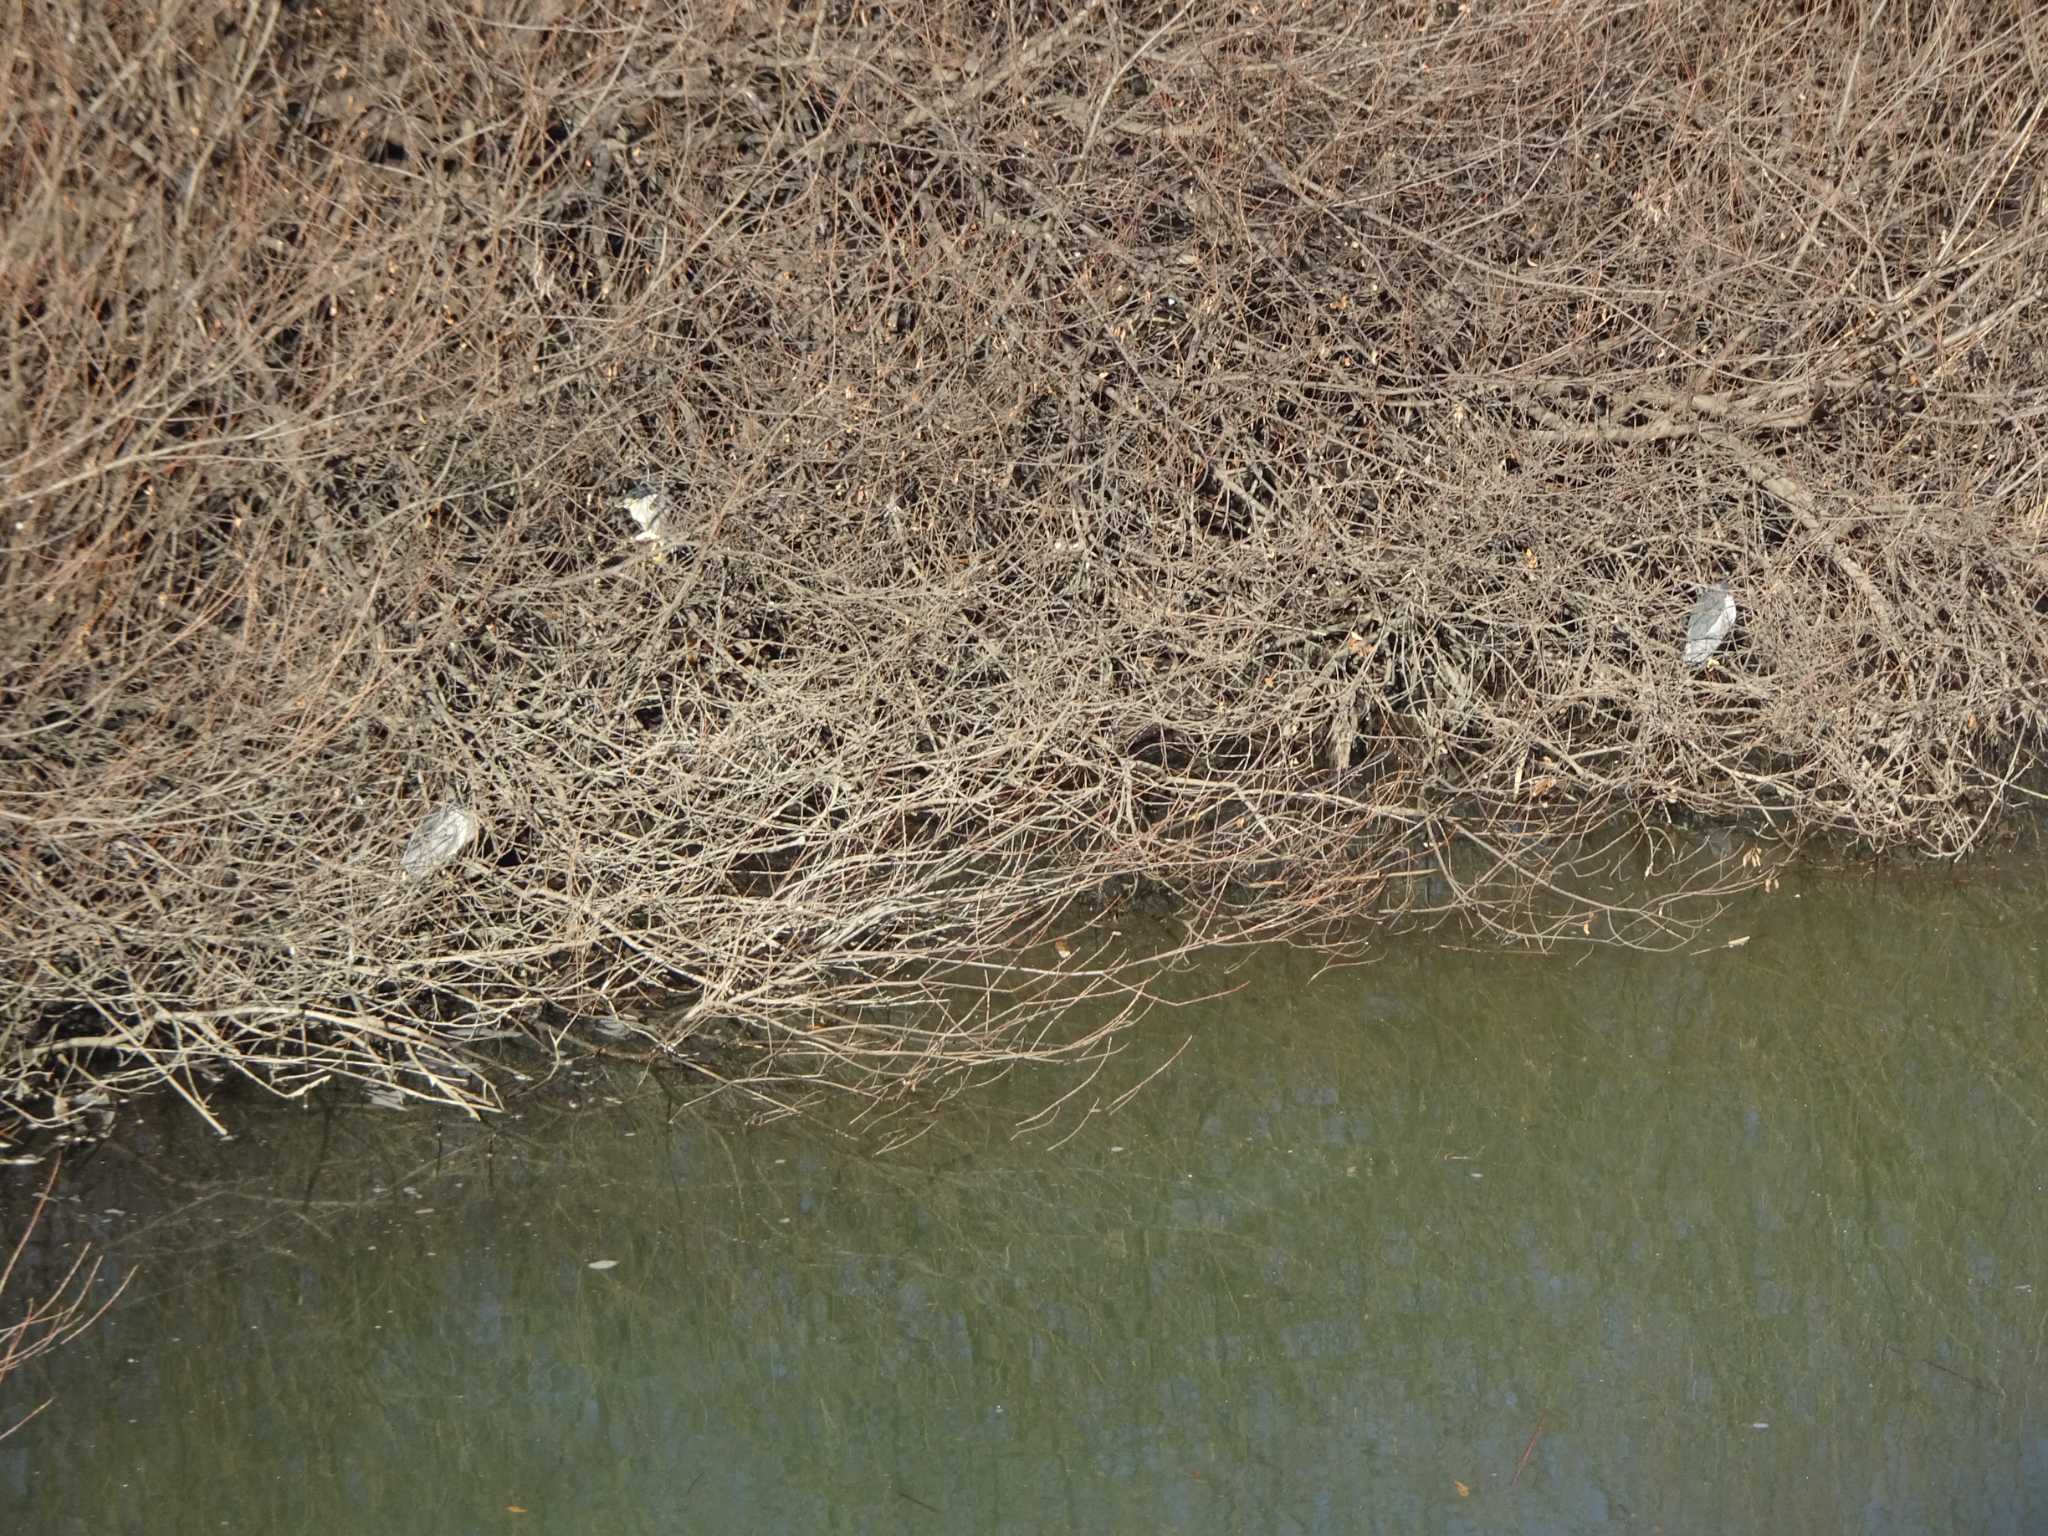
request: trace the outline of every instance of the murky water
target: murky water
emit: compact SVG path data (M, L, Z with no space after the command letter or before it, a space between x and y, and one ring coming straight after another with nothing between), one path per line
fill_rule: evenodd
M1809 883L1738 904L1693 955L1542 958L1402 942L1369 966L1319 978L1302 955L1263 954L1227 1001L1164 1016L1047 1133L1014 1134L1055 1085L1024 1076L947 1110L921 1141L882 1157L817 1123L740 1130L639 1088L618 1104L533 1104L485 1129L347 1104L278 1113L237 1106L243 1137L223 1147L187 1116L133 1127L78 1175L45 1257L89 1234L140 1275L96 1333L0 1388L0 1420L56 1391L58 1403L0 1449L0 1494L18 1531L679 1532L2035 1531L2048 1529L2048 1011L2043 1008L2048 905L2037 871L2029 892L1998 882ZM1189 1036L1182 1059L1117 1113L1080 1113L1112 1099Z

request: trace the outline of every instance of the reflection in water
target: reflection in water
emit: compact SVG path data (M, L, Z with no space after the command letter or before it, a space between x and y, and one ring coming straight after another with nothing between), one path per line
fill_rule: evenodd
M879 1159L817 1124L740 1130L670 1111L657 1086L590 1085L623 1104L542 1104L483 1128L338 1104L285 1113L238 1105L244 1141L218 1147L186 1116L138 1124L81 1171L41 1262L90 1235L145 1271L95 1335L1 1389L0 1413L55 1389L62 1401L0 1452L0 1501L37 1531L1132 1531L2035 1530L2048 1528L2043 1236L2043 900L1982 885L1785 890L1732 911L1710 942L1750 931L1748 945L1684 956L1537 958L1401 943L1370 966L1317 978L1306 956L1262 954L1230 1000L1156 1018L1123 1067L1133 1082L1192 1031L1183 1059L1120 1112L1016 1138L1052 1079L1019 1078L942 1113L924 1139Z

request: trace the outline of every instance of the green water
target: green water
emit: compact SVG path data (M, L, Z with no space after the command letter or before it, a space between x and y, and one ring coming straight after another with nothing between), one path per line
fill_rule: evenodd
M624 1078L530 1101L484 1128L333 1100L309 1111L233 1106L242 1136L223 1146L189 1116L140 1120L74 1175L37 1273L89 1235L138 1278L94 1334L0 1387L0 1419L56 1392L56 1405L0 1448L0 1529L40 1532L2048 1531L2047 1039L2042 948L2048 910L2036 869L2023 890L2001 880L1815 883L1738 903L1691 955L1530 957L1404 940L1364 967L1320 977L1303 955L1259 955L1228 1000L1155 1017L1129 1051L1042 1133L1016 1125L1071 1080L1025 1074L945 1110L922 1140L887 1154L825 1122L748 1128ZM1185 1054L1124 1109L1091 1116L1184 1041Z

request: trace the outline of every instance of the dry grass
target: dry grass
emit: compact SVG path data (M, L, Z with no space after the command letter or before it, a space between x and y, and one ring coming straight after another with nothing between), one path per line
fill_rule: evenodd
M1590 5L1152 7L658 8L553 5L366 7L116 7L105 22L44 0L11 12L0 203L0 964L0 1104L49 1125L153 1081L203 1102L207 1075L233 1069L290 1093L339 1075L464 1104L490 1096L475 1040L627 1016L633 1044L763 1088L823 1077L881 1095L1024 1057L1099 1053L1181 946L1269 938L1355 944L1358 918L1463 917L1534 939L1672 943L1700 906L1602 901L1626 840L1560 854L1596 827L1653 837L1669 816L1744 817L1760 835L1963 853L1998 824L2041 743L2048 690L2048 410L2041 129L2048 33L1995 7ZM453 869L413 887L395 877L411 825L444 800L474 806L485 834ZM1708 670L1678 664L1692 592L1729 581L1743 619ZM1098 914L1139 887L1179 903L1173 941L1122 949ZM617 498L649 476L673 499L661 542L636 545Z

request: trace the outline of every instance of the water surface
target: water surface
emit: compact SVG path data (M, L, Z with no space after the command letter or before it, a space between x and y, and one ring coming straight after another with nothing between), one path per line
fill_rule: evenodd
M1537 957L1402 940L1366 966L1318 977L1308 956L1259 954L1224 1001L1163 1015L1044 1132L1016 1126L1071 1081L1023 1074L946 1109L922 1139L890 1153L826 1120L750 1127L627 1077L533 1098L484 1127L333 1099L307 1110L233 1106L240 1137L222 1146L188 1114L142 1117L74 1174L38 1273L90 1235L138 1278L94 1334L0 1387L0 1417L58 1393L44 1417L0 1447L0 1499L25 1531L723 1532L2020 1531L2048 1529L2048 1246L2040 1219L2048 1103L2040 888L1928 879L1806 884L1739 903L1690 954ZM1124 1108L1092 1116L1183 1042L1182 1057Z

